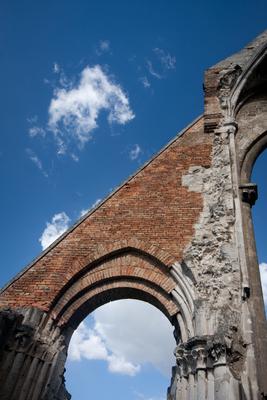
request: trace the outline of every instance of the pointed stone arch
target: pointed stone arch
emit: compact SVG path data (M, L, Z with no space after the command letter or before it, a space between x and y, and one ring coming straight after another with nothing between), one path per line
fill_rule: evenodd
M179 307L171 297L171 292L176 288L177 284L171 274L168 267L161 260L142 250L128 246L120 248L116 242L115 246L109 247L109 253L104 252L108 249L103 250L98 254L99 258L90 263L84 268L83 268L64 286L56 297L51 307L50 312L61 326L64 322L64 315L72 316L76 309L82 306L85 301L87 304L90 298L93 302L93 297L98 295L103 291L109 291L114 287L117 291L126 287L130 287L144 293L150 293L151 297L155 298L157 305L167 316L170 320L179 310ZM104 297L101 301L105 302Z
M266 76L264 80L262 76L254 76L263 72L266 75L267 53L267 47L266 40L262 43L247 64L242 72L236 81L231 91L229 98L229 116L236 116L238 112L245 102L256 93L260 90L262 90L262 86L264 83L265 87L267 83Z
M0 382L2 393L6 396L2 399L68 399L69 396L65 389L64 380L64 366L67 355L68 345L73 332L84 318L95 309L110 301L127 298L142 300L151 304L164 313L174 327L177 342L185 341L194 336L192 324L193 314L191 309L193 293L188 297L190 284L184 277L180 265L168 266L163 263L162 259L170 259L167 253L153 247L153 255L146 252L144 245L142 250L128 246L120 248L118 243L106 249L102 248L96 259L84 267L65 284L55 298L49 309L44 312L35 307L25 307L3 311L0 323L6 337L4 356L3 360L7 360L0 368ZM19 375L15 384L13 380L15 373L19 373L20 367L23 376ZM24 368L27 363L31 366L30 370ZM155 254L160 254L161 259L156 258ZM119 245L127 245L124 241Z
M236 114L235 118L238 126L238 130L236 134L236 142L238 150L237 156L240 180L239 189L241 199L242 215L242 227L244 234L244 243L247 269L248 273L248 295L251 299L249 306L251 310L251 317L255 333L253 336L257 360L258 376L262 386L267 393L267 386L265 376L263 372L267 370L267 329L258 259L257 253L252 214L252 208L258 197L258 192L257 185L251 181L251 176L254 164L259 156L267 147L267 47L265 42L261 47L250 64L246 74L240 82L236 89L236 93L235 97L237 101Z

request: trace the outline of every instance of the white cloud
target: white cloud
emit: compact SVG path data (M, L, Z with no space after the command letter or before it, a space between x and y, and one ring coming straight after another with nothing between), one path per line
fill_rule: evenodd
M99 343L104 344L107 354L105 359L108 364L108 368L110 372L122 373L133 376L140 371L142 365L147 364L153 365L157 369L164 375L169 376L172 366L175 363L173 353L175 343L172 332L173 328L162 313L148 304L143 302L131 300L125 300L121 301L115 301L97 309L93 314L94 320L94 325L93 329L86 328L88 333L87 338L78 341L75 337L77 335L81 336L79 332L80 327L76 330L71 341L69 354L71 360L78 360L82 357L86 357L82 342L92 335L100 338ZM85 324L83 324L81 329L84 329Z
M140 80L144 87L147 88L151 87L151 85L147 77L145 76L144 76L140 78Z
M147 68L150 74L154 77L158 79L162 79L163 77L160 73L156 72L153 66L151 61L149 60L147 60Z
M142 151L140 146L137 144L135 144L131 150L130 149L129 156L132 161L137 159L140 155Z
M108 123L125 124L134 118L134 114L130 108L129 101L127 96L119 85L113 82L111 78L102 70L101 66L97 65L91 68L85 67L81 74L80 80L76 86L74 84L55 89L54 94L54 98L50 101L48 127L54 134L61 154L65 153L70 142L73 141L81 148L92 138L92 131L98 127L97 123L100 112L105 110L108 114Z
M51 222L46 222L46 227L43 232L39 240L41 244L43 250L45 249L67 230L69 225L70 219L65 212L60 212L62 213L55 214L53 217Z
M80 213L80 217L84 216L87 212L95 208L102 200L103 199L98 198L88 209L82 209Z
M30 124L36 124L38 120L38 116L36 115L33 116L28 118L27 117L27 122Z
M34 152L34 151L28 148L27 147L26 152L30 159L37 167L43 174L46 177L48 177L48 175L46 171L44 169L41 161L38 157Z
M162 79L166 77L168 71L176 68L176 60L175 56L171 56L170 53L166 52L162 49L158 48L154 48L153 51L156 57L156 59L154 65L153 65L151 60L147 60L146 62L146 66L149 73L154 77L158 79ZM154 67L154 66L156 62L157 70Z
M79 158L76 154L72 153L70 155L72 159L76 162L80 161L79 160Z
M126 375L135 376L140 370L140 365L134 365L134 364L130 362L125 360L124 357L115 355L114 353L107 358L108 364L108 370L113 373L117 373Z
M170 53L167 53L163 50L159 48L155 48L154 51L155 55L156 54L160 61L164 69L169 70L171 69L175 69L176 65L176 60L175 56L171 56Z
M81 358L103 360L107 359L108 355L107 350L100 336L96 335L93 330L89 329L83 321L74 333L70 344L68 353L71 360L81 360Z
M99 198L92 204L91 208L94 208L103 200Z
M132 364L132 363L124 359L124 357L116 355L108 350L104 342L102 337L93 329L88 328L84 322L82 322L74 333L70 343L68 354L70 360L75 361L81 360L82 358L90 360L105 360L108 366L108 370L113 373L115 373L133 376L140 371L140 366Z
M111 49L110 48L110 41L108 40L101 40L99 43L99 44L96 50L97 55L101 55L105 53L110 53Z
M262 263L259 265L261 278L261 283L262 287L264 300L265 308L267 311L267 263Z
M90 210L88 209L82 209L80 212L80 217L82 217Z
M38 135L43 137L46 135L46 131L42 127L38 126L38 117L39 116L35 115L27 119L28 124L29 122L30 127L28 131L29 136L33 138L34 137Z
M73 84L72 80L69 80L65 74L65 73L61 68L59 76L59 85L63 88L67 90L71 90L73 86Z
M173 351L175 346L174 338L172 332L174 330L164 315L154 307L146 303L132 300L125 300L109 303L95 311L96 330L106 342L108 348L112 349L114 353L122 356L127 360L133 363L140 364L149 363L168 376L170 372L171 367L174 363Z
M45 130L41 127L37 126L31 126L33 127L29 128L29 135L30 137L34 137L38 135L43 136L43 138L46 134Z
M59 64L55 62L53 66L53 72L56 73L56 74L60 72L60 68Z

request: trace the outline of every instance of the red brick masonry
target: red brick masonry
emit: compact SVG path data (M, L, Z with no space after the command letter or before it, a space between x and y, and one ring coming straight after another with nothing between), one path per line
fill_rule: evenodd
M187 188L182 186L182 177L191 166L209 167L211 160L211 144L209 135L203 132L203 119L201 118L170 144L142 169L73 229L41 256L19 277L12 282L0 296L0 307L13 307L34 306L45 311L51 310L51 305L55 306L55 316L60 310L60 305L55 305L55 300L65 291L65 302L69 301L68 289L73 282L72 290L82 290L92 269L90 285L99 280L98 274L102 274L103 286L105 278L109 278L109 285L118 287L118 277L126 279L125 286L142 285L146 280L146 291L153 290L147 288L150 281L162 288L163 292L170 291L173 284L154 263L138 262L137 257L129 258L123 267L121 257L117 257L109 267L106 262L104 267L95 267L96 260L104 258L108 260L108 255L124 248L134 248L154 257L166 266L182 259L185 247L189 244L194 233L194 225L198 220L203 207L201 193L189 192ZM166 308L172 313L172 306L166 298ZM131 275L136 278L130 285ZM84 278L77 281L79 274ZM112 280L112 274L117 276ZM73 306L78 307L76 302Z

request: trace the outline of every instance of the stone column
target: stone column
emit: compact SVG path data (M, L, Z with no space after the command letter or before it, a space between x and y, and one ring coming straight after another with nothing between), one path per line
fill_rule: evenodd
M0 313L0 400L67 400L71 397L65 389L64 380L64 366L66 358L66 345L65 338L50 318L43 312L33 308L18 310L2 310Z
M227 343L227 338L221 338L213 336L206 336L202 337L195 337L191 339L186 343L181 343L176 347L175 352L177 366L175 371L176 377L172 379L172 383L169 392L169 400L226 400L224 399L238 400L242 399L239 388L241 384L240 378L238 375L238 368L244 357L245 348L241 346L237 348L234 343Z

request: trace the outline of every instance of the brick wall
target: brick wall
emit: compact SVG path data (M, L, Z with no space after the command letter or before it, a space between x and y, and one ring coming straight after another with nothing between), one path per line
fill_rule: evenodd
M191 166L202 166L206 167L210 166L211 146L209 135L203 133L203 119L199 119L178 138L169 145L165 149L87 217L46 252L42 255L19 277L4 290L0 296L0 307L10 307L34 306L46 311L50 309L51 305L64 286L77 274L94 261L108 253L121 247L133 246L153 255L167 265L182 259L184 249L189 243L194 233L194 225L198 220L203 207L201 194L188 191L186 187L182 186L181 179Z

